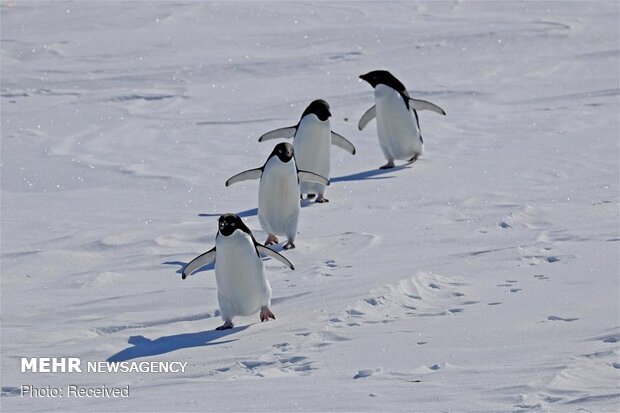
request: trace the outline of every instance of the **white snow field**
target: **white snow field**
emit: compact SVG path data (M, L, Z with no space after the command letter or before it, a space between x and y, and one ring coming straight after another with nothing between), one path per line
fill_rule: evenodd
M2 412L73 411L561 411L620 411L619 183L620 5L617 1L527 2L164 2L94 1L84 2L3 0L0 4L2 84L1 198L1 347ZM296 249L281 252L297 266L293 272L272 259L265 261L277 320L261 323L257 316L237 319L235 329L220 332L214 271L206 269L182 281L180 271L191 258L213 247L219 213L240 212L260 242L266 239L256 217L258 180L225 188L224 181L238 171L261 166L277 141L256 142L268 130L295 124L306 106L319 97L331 103L333 129L356 144L357 156L333 147L330 204L303 203ZM357 76L375 69L389 69L417 97L440 105L448 116L419 112L426 153L416 163L384 171L374 121L360 133L356 121L374 103L373 90ZM185 373L21 373L21 357L77 357L87 361L187 361ZM130 386L130 397L21 397L21 385L64 388L73 384L86 388Z

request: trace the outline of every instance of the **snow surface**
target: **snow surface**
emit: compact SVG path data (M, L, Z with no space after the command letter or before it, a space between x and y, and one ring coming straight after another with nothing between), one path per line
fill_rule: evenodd
M44 2L4 0L0 5L2 46L2 296L1 411L620 411L619 228L619 2L294 2ZM260 324L258 316L237 319L237 328L221 333L213 271L202 271L182 282L179 271L190 259L213 246L218 213L241 212L260 241L265 238L256 218L257 181L226 188L223 182L238 171L260 166L276 142L257 143L257 137L270 130L296 123L306 104L319 97L332 105L332 128L358 146L356 157L334 147L329 204L303 204L296 249L283 252L298 268L292 272L273 260L266 261L277 320ZM373 104L372 89L357 76L378 68L391 70L417 97L439 104L448 114L420 113L426 153L417 163L384 172L374 123L359 133L357 119ZM185 374L22 374L19 357L79 357L84 361L187 361ZM20 385L131 386L128 399L21 398Z

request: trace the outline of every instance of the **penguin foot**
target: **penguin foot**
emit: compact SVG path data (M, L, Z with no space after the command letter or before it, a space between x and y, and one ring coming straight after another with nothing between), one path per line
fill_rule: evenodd
M326 203L330 201L326 198L325 198L321 195L319 195L316 200L315 202L318 203Z
M413 162L417 161L420 155L418 152L417 154L416 154L411 158L410 158L408 162Z
M272 234L269 234L266 241L265 240L265 245L271 245L276 244L279 242L276 236Z
M317 194L311 193L306 195L306 199L314 199L316 195Z
M228 330L226 329L231 329L233 328L233 324L232 321L228 320L226 320L223 325L220 326L216 328L217 331Z
M260 318L261 322L268 321L270 318L275 320L276 319L274 315L267 306L263 306L261 309L260 314Z
M382 166L378 169L387 169L394 168L395 166L393 159L392 161L388 161L385 165Z
M284 250L294 249L295 248L295 244L291 241L287 241L287 242L283 247Z

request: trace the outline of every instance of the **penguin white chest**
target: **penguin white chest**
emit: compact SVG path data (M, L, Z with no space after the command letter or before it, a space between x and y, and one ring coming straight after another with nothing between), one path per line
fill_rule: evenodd
M297 229L298 219L300 211L300 193L296 166L294 160L284 163L276 156L272 156L265 166L259 186L258 215L260 224L265 232L277 235L285 235L290 239L294 239Z
M401 95L393 89L384 85L380 84L375 87L376 118L378 138L382 150L388 160L407 160L417 154L421 154L423 149L419 131L413 111L408 109Z
M300 170L310 171L320 175L326 178L330 177L331 147L331 128L329 120L321 121L314 113L303 117L298 126L293 143L297 164ZM302 193L310 193L312 192L323 193L324 189L324 185L302 181Z
M260 310L261 306L268 305L271 297L271 289L265 277L265 271L263 261L258 255L252 239L248 234L240 230L236 230L229 236L218 235L216 239L216 252L215 271L220 309L223 319L230 320L236 316L246 316L254 314Z

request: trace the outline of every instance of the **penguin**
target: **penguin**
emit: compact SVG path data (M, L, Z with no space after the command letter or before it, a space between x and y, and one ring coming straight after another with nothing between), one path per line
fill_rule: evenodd
M411 98L404 85L388 71L382 70L377 70L358 76L363 80L367 82L375 89L375 105L365 112L358 123L360 132L375 116L377 120L377 129L380 146L387 160L386 164L379 169L386 169L395 167L394 160L406 160L413 163L423 152L423 143L417 110L429 110L442 115L446 115L445 111L438 106L427 101Z
M233 327L233 318L237 316L249 316L259 312L261 322L276 318L269 308L272 293L270 285L265 276L265 269L261 254L274 258L294 271L294 266L290 261L278 253L257 242L249 228L245 225L239 216L234 214L223 214L218 221L218 231L213 248L195 258L186 265L182 273L182 280L186 278L199 268L214 262L220 312L224 323L215 330L225 330Z
M314 101L307 107L296 125L273 130L261 136L259 142L274 139L287 139L293 137L293 144L298 165L303 170L310 171L325 177L329 179L330 173L331 144L336 146L355 156L356 150L353 144L341 135L331 130L330 121L331 114L329 104L325 101L320 99ZM301 195L308 194L308 198L315 198L317 203L330 202L325 196L325 184L306 180L301 178Z
M311 182L326 186L330 184L328 179L313 172L300 170L296 163L293 144L283 142L276 145L265 163L262 167L241 172L226 181L227 187L237 182L252 179L260 179L258 201L258 218L262 228L268 235L265 245L278 244L277 235L285 235L288 239L283 249L290 249L295 247L294 242L296 235L300 210L300 181Z

